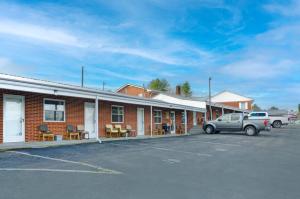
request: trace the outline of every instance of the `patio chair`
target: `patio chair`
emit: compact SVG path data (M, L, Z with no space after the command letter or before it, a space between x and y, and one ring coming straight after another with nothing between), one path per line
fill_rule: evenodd
M153 129L153 134L156 135L161 135L165 134L165 132L163 128L162 130L162 125L158 125L158 123L155 127L154 131Z
M113 137L114 134L116 136L114 137L119 137L119 132L116 128L115 130L111 124L106 124L105 128L106 136L107 137Z
M129 136L135 137L136 135L136 130L133 130L131 126L132 125L126 125L126 129L128 133Z
M79 132L78 133L73 125L67 125L67 129L66 129L67 131L65 135L66 138L70 140L72 140L72 138L79 140L80 139Z
M176 134L183 134L184 131L183 130L181 125L178 125L176 128Z
M39 137L41 141L46 141L48 139L52 139L50 140L54 141L54 135L53 133L49 131L48 126L47 124L43 124L39 126L38 125L38 129L40 133L40 136Z
M77 130L80 135L80 138L83 139L89 139L89 132L87 131L85 131L84 125L77 125Z
M127 133L127 130L126 129L122 129L122 126L120 125L115 125L115 129L117 129L119 133L119 136L124 137L126 137Z

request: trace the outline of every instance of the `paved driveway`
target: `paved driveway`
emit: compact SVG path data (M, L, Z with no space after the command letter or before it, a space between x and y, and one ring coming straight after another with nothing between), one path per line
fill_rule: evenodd
M39 199L44 198L69 198L76 199L91 198L136 199L151 198L174 199L178 198L231 199L248 199L258 198L271 199L300 198L300 128L286 128L264 133L257 137L248 137L241 134L198 135L194 136L123 142L114 142L102 144L91 144L41 149L22 150L0 153L0 199L21 198Z

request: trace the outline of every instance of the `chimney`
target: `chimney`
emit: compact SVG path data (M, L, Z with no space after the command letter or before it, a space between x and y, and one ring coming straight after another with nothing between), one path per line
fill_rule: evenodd
M182 86L178 85L176 87L176 95L181 95L181 87Z

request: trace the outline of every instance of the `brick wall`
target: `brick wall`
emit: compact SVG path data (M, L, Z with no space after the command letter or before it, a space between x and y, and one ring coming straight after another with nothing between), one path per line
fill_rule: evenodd
M65 97L51 95L39 94L27 92L15 91L5 90L1 89L0 92L0 137L0 142L3 143L3 94L8 94L21 95L25 97L25 141L36 141L39 139L38 136L39 135L38 126L44 123L48 125L50 131L56 134L62 135L65 133L67 124L71 124L75 126L82 124L84 124L84 102L89 102L89 100L77 98ZM43 122L43 102L44 98L57 99L65 100L65 122Z
M117 92L133 96L139 96L141 94L144 96L142 97L150 98L151 93L145 89L133 86L128 85Z
M229 106L235 107L236 108L240 108L239 105L240 102L222 102L222 104ZM252 110L252 101L247 101L248 105L248 109L246 110Z
M84 102L94 102L93 100L60 96L40 94L27 92L15 91L0 89L0 143L3 143L3 94L11 94L20 95L25 97L25 141L39 141L39 135L38 126L44 123L48 124L49 130L56 134L62 135L65 133L67 124L71 124L75 126L84 124ZM99 135L103 137L105 134L105 124L111 124L111 105L119 105L124 106L124 115L125 113L124 122L120 124L125 128L126 124L130 124L134 130L137 130L137 107L144 108L145 116L145 135L150 135L150 106L143 106L103 101L99 101ZM43 122L43 102L44 98L57 99L65 100L65 122ZM172 110L163 108L157 108L153 107L153 110L158 109L163 111L162 115L163 117L163 123L170 123L170 116L167 114ZM176 126L182 125L183 130L185 126L181 124L181 110L175 110ZM192 112L188 112L188 130L193 126L193 117ZM153 129L155 128L154 123L154 116L153 119Z

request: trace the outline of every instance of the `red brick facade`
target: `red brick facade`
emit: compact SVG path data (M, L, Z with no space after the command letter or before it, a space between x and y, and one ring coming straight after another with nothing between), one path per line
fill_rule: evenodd
M71 124L75 126L84 124L84 102L95 102L92 100L80 98L69 97L32 93L19 91L15 91L0 89L0 143L3 143L3 94L11 94L25 96L25 141L39 141L39 135L38 126L44 123L48 124L49 130L55 134L63 135L65 133L67 124ZM111 124L111 105L119 105L124 106L124 122L120 124L125 128L127 124L131 125L133 129L137 130L137 108L144 108L145 116L145 135L150 135L150 106L143 106L105 101L99 101L99 134L102 138L105 136L105 124ZM43 106L44 98L65 100L65 122L43 122ZM170 109L153 107L153 110L162 110L162 123L170 123L170 117L167 116L170 111L175 111L176 126L182 125L183 130L185 126L181 124L181 116L182 110L173 110ZM188 131L193 125L193 113L188 110ZM197 121L202 121L202 113L197 113ZM153 128L155 127L154 122L154 116L153 119Z
M151 98L152 96L151 97L151 92L144 88L135 86L127 85L123 87L119 90L117 91L120 93L126 94L132 96L138 96L142 97Z

